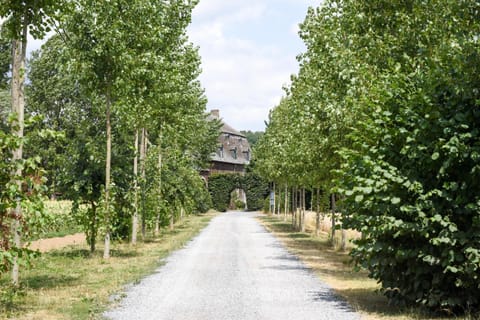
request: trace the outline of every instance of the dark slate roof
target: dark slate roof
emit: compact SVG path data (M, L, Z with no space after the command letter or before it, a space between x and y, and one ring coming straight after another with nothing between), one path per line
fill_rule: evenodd
M216 119L221 121L220 122L222 123L221 132L224 133L231 133L229 134L240 136L245 138L245 134L244 136L243 134L224 122L222 118L219 118L211 114L210 113L207 117L207 120L211 121Z
M239 164L248 164L250 160L251 154L250 146L245 136L234 128L224 122L221 118L217 117L218 110L215 115L214 111L206 118L211 121L215 119L220 120L222 124L221 131L222 132L218 139L218 147L216 153L212 154L212 161Z

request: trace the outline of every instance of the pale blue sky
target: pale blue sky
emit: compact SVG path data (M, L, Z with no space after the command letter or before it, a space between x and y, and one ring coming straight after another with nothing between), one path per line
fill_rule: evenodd
M193 13L193 22L189 29L190 40L200 47L203 73L200 78L209 100L208 109L220 109L220 115L225 121L238 130L264 130L264 122L267 118L269 110L277 104L283 94L282 86L289 83L290 75L298 71L297 55L306 49L297 33L299 24L304 20L308 6L318 6L321 0L201 0Z

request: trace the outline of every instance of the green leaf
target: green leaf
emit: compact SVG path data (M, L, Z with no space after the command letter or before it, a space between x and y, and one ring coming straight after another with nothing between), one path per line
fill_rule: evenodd
M395 205L399 204L401 201L401 199L397 197L393 197L391 200L391 203Z
M363 201L364 197L363 195L357 195L355 198L355 202L359 203Z

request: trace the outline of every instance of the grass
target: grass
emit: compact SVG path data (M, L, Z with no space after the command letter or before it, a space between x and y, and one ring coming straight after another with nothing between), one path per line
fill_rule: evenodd
M295 231L292 227L290 221L285 222L279 217L263 215L260 219L264 226L283 242L290 251L295 254L325 282L329 284L338 294L347 300L352 307L360 313L363 319L370 320L397 320L416 319L420 320L435 319L453 319L434 317L419 310L397 308L389 305L387 299L377 291L379 287L375 280L370 279L365 271L354 272L348 253L339 251L333 248L327 232L322 231L318 238L309 232L303 233ZM347 232L347 238L359 236L354 232ZM455 318L456 319L473 319L473 317Z
M7 274L0 278L0 290L5 291L0 293L0 319L38 320L69 319L101 319L101 313L122 297L122 292L126 285L139 282L144 276L150 274L162 264L162 259L166 257L169 253L182 247L200 231L204 228L215 214L210 213L205 215L187 217L176 225L174 231L163 230L158 238L150 238L136 246L123 243L116 243L111 251L112 258L105 261L102 257L103 248L99 245L97 251L92 255L88 252L88 247L79 246L71 247L47 253L35 260L33 268L27 270L23 269L21 275L22 287L15 291L8 287L9 279Z

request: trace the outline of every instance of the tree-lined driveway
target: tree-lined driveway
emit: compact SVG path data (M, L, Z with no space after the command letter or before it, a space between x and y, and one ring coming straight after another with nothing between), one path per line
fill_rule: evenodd
M167 259L166 264L156 272L128 290L126 298L122 300L117 308L104 314L109 319L186 319L190 320L237 319L289 319L356 319L360 318L346 303L334 295L330 289L316 278L296 257L288 253L281 243L277 240L256 221L254 213L228 212L213 219L209 226L185 248L176 252Z

